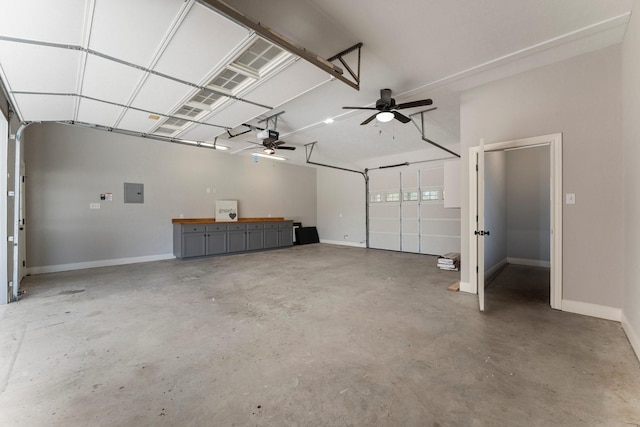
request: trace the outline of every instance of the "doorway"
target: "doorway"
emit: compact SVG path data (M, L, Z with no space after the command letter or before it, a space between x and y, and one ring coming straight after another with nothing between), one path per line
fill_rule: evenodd
M496 143L485 145L483 140L479 146L470 148L470 215L469 219L473 235L470 241L469 251L471 264L470 285L478 294L480 311L485 311L485 278L496 271L485 271L485 244L490 245L488 254L492 257L488 265L500 267L500 251L495 246L498 237L506 243L507 237L503 230L497 229L491 237L491 227L506 219L496 216L496 206L484 204L487 200L486 189L491 197L494 192L504 190L490 186L486 188L487 180L495 179L492 163L506 161L505 150L517 150L536 147L548 147L549 165L548 214L541 217L548 220L548 239L537 239L542 242L547 242L550 274L549 284L550 304L552 308L561 310L562 292L562 185L562 134L552 134L543 136ZM506 265L508 259L505 248L502 264ZM486 162L489 158L490 171L487 175ZM502 156L488 157L492 153L502 153ZM504 189L505 203L509 203ZM544 250L539 244L537 251Z

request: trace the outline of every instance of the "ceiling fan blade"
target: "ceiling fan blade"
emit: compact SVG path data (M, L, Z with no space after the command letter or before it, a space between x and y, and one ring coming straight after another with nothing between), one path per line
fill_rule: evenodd
M403 114L396 111L393 111L393 113L396 119L403 123L407 123L411 121L411 119Z
M346 106L341 108L346 109L351 109L368 110L378 110L377 108L373 107L356 107Z
M296 148L297 147L289 146L278 146L277 149L280 150L295 150Z
M372 121L377 115L379 113L376 113L374 114L367 119L361 123L361 125L365 125Z
M431 105L432 105L433 101L430 99L422 99L424 100L413 101L396 105L395 109L402 109L416 107Z

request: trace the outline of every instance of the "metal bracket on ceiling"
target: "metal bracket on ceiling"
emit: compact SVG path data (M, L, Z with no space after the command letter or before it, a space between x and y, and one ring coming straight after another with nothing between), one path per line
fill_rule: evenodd
M360 76L361 54L361 50L363 43L361 42L327 59L327 61L332 62L338 59L340 62L349 73L354 80L355 88L359 91ZM357 50L357 72L354 72L350 66L346 63L343 57L348 54L353 52Z
M358 61L358 71L357 75L347 66L349 72L356 81L354 82L347 78L341 68L311 51L301 46L257 21L249 17L240 11L221 0L198 0L198 2L211 8L231 20L252 30L265 39L291 53L302 58L355 89L359 90L359 68L360 61ZM360 56L360 49L361 44L357 45L331 58L338 59L357 48ZM341 61L345 66L345 62Z
M451 154L459 158L461 157L460 155L427 138L425 135L424 113L437 109L437 107L433 107L410 115L411 120L421 134L421 139L430 144ZM417 124L414 119L414 115L415 116L419 114L420 116L420 125Z

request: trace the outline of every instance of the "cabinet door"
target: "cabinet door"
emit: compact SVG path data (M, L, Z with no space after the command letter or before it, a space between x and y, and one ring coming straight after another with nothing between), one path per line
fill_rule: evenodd
M247 233L247 250L258 250L264 248L263 240L264 234L263 230L249 230Z
M227 237L227 232L208 232L206 238L206 251L207 255L221 254L226 253L227 249L227 243L226 245Z
M293 245L293 229L291 225L290 224L287 226L283 226L283 227L279 229L279 245L280 247Z
M276 228L265 228L264 233L264 248L274 248L278 247L279 238L279 230Z
M183 233L182 236L182 255L184 258L189 257L203 256L206 254L205 239L205 233Z
M246 251L246 232L243 230L237 230L235 231L229 231L227 234L228 239L227 246L227 252L231 253L236 252Z

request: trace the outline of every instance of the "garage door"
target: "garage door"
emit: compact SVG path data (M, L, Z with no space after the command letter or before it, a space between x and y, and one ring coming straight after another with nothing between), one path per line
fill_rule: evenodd
M414 165L400 169L370 171L369 180L369 240L371 248L436 255L460 251L460 208L444 208L444 171L442 163L427 167Z

